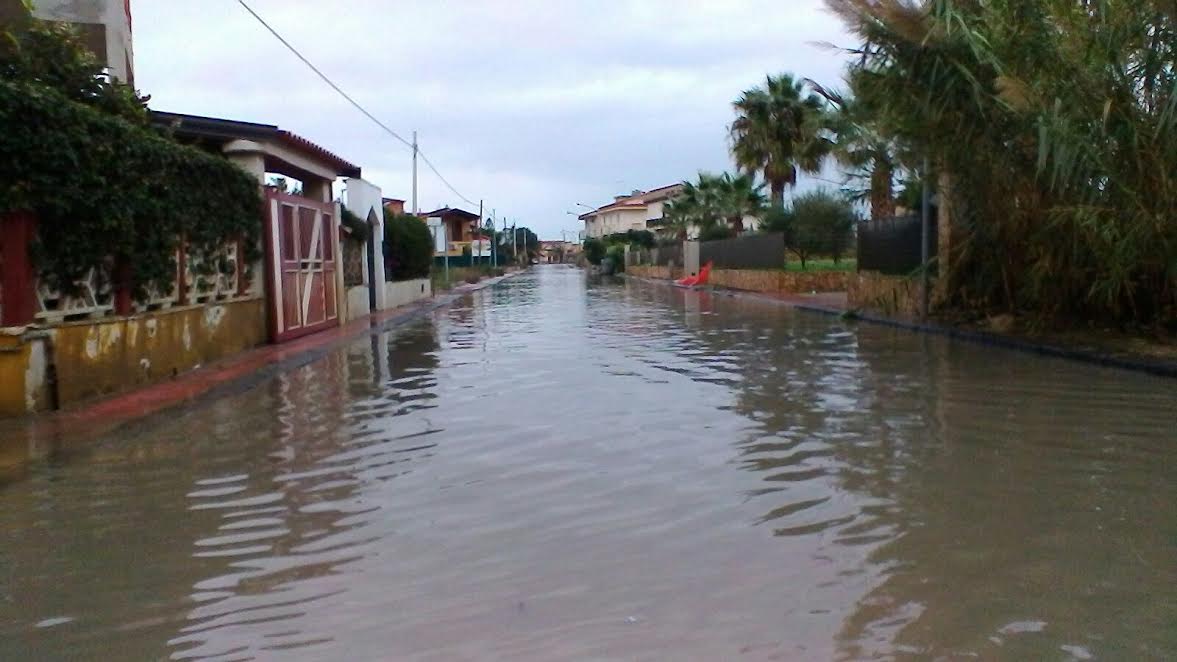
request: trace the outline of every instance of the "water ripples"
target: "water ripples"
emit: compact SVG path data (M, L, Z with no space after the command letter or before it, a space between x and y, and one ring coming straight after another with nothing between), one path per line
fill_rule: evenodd
M764 659L1157 657L1177 650L1170 627L1177 613L1163 588L1177 584L1177 488L1171 478L1177 393L1170 382L791 312L773 303L651 286L586 283L580 271L551 266L495 289L479 292L417 324L367 338L251 391L123 438L104 441L83 459L54 466L1 493L0 604L0 658L232 660L393 659Z

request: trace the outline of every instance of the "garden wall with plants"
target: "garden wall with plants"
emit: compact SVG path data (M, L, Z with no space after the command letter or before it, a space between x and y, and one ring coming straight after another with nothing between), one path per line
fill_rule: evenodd
M0 327L5 327L5 351L0 353L0 374L15 376L0 393L0 414L18 414L58 406L173 375L265 341L266 317L254 266L260 258L261 200L257 182L225 159L179 143L149 127L145 101L131 89L100 76L101 68L66 28L36 22L20 35L5 34L0 50L0 267Z

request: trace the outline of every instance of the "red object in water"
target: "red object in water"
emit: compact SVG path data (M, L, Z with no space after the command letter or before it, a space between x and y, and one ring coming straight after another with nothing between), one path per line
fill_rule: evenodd
M708 262L702 268L697 276L686 277L678 280L675 284L686 287L694 287L706 285L708 281L713 264L712 262Z

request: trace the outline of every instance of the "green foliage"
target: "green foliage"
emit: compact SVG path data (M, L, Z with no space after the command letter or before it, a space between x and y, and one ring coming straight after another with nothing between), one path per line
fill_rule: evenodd
M980 315L1022 311L1044 322L1082 319L1177 330L1177 137L1177 16L1171 0L998 2L826 0L862 40L847 76L855 95L871 108L874 130L921 158L927 157L950 185L940 193L955 223L953 255L940 256L951 308ZM908 162L906 170L920 170L920 162Z
M83 45L74 29L63 23L30 19L27 24L10 33L5 33L0 40L0 79L54 90L69 99L142 126L147 126L149 121L146 104L150 97L140 97L134 89L124 84L108 80L103 74L103 64Z
M371 226L365 221L347 209L343 207L340 221L342 226L349 230L351 239L360 242L366 242L370 239L372 231Z
M699 228L701 233L721 234L721 230L711 230L715 225L726 224L735 234L743 231L743 219L747 216L758 216L765 208L765 198L762 191L763 186L756 184L751 175L741 175L700 173L697 182L684 182L682 193L666 205L664 213L668 221L668 226L676 230L681 237L685 237L686 229L693 226Z
M612 262L615 273L625 272L625 260L626 252L625 245L621 244L615 244L608 247L606 254L606 258Z
M261 203L256 183L226 160L176 143L146 128L145 102L128 87L101 78L101 67L66 28L35 21L17 36L9 35L0 53L0 128L0 210L30 210L38 216L38 241L32 252L48 283L68 292L92 268L101 269L112 261L130 266L130 285L136 295L152 284L165 292L175 281L175 253L182 237L192 258L212 265L227 241L242 240L246 261L260 258Z
M774 206L782 206L785 187L796 185L798 171L815 173L821 170L822 164L832 147L828 129L829 120L825 101L816 94L806 92L803 83L794 79L790 73L767 77L764 86L747 90L732 104L738 116L730 128L733 156L740 170L749 174L761 173L770 185Z
M654 248L657 242L655 235L651 231L631 229L623 233L617 233L605 236L603 240L606 245L628 245L648 249Z
M394 281L407 280L428 277L433 263L434 245L432 234L424 221L417 217L405 214L397 215L385 214L385 241L384 246L386 265L386 279Z
M0 210L31 210L37 214L39 244L34 252L40 268L51 283L67 291L92 268L100 268L112 258L132 265L131 284L138 294L150 284L169 290L175 278L175 251L182 237L187 240L190 255L210 262L228 240L243 239L248 261L260 257L261 204L256 183L228 161L192 148L181 146L144 128L70 100L53 89L4 81L0 86L0 170Z
M540 240L537 234L527 227L505 228L500 234L500 253L508 259L521 263L536 257L540 248Z
M587 261L593 265L600 265L606 254L607 247L603 241L598 238L586 238L583 244L583 252Z
M713 241L730 239L736 236L735 232L729 227L725 225L710 225L702 228L698 236L699 241Z
M836 263L844 255L852 240L856 217L852 204L842 196L820 190L795 197L791 209L775 211L766 216L764 229L771 232L782 232L785 236L786 249L796 255L805 270L808 260L815 255L824 255L832 257Z

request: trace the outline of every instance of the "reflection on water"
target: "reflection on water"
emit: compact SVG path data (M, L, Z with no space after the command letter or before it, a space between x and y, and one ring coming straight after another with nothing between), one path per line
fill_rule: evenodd
M796 313L773 304L642 284L587 283L580 271L554 266L473 295L413 326L372 336L248 392L95 444L83 453L40 464L0 494L0 659L424 659L1159 659L1177 656L1177 483L1175 479L1177 387L1171 382Z

